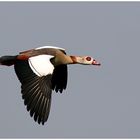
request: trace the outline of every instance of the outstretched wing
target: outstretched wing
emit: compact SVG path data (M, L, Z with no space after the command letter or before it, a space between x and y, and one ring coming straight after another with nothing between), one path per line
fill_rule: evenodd
M34 120L38 122L40 125L40 123L45 124L43 123L47 121L49 115L51 103L52 83L51 82L52 76L51 74L44 76L40 77L35 74L31 69L29 65L28 60L27 61L17 60L14 66L15 67L15 71L17 76L21 83L21 88L22 98L24 99L24 103L27 107L27 110L31 112L30 113L31 117L34 117Z
M35 118L33 119L38 122L40 125L40 123L44 124L47 120L49 115L51 103L51 97L52 89L58 92L58 90L61 94L63 90L66 89L67 83L67 65L60 65L55 67L51 64L50 59L54 57L52 56L46 56L42 55L40 56L36 56L32 57L27 60L16 60L15 65L14 64L16 74L18 78L21 83L21 88L22 98L24 99L24 103L27 107L27 111L30 111L30 116ZM59 48L64 54L66 54L64 50L62 50Z
M57 93L59 91L61 94L65 88L66 90L67 82L68 74L67 65L60 65L58 66L57 66L54 70L52 77L52 89L56 91Z
M68 70L67 65L58 65L60 66L56 66L53 73L52 80L52 89L56 91L57 93L59 91L61 94L65 88L66 89L68 77ZM62 51L65 55L66 53L64 50L60 49L58 50Z

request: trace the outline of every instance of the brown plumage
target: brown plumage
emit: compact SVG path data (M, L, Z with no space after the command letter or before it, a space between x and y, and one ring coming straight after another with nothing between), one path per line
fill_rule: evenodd
M51 103L52 90L62 93L65 88L66 90L68 76L67 67L68 64L73 64L94 65L101 65L97 61L92 58L88 56L70 56L66 55L65 50L62 48L55 47L51 46L46 46L38 48L22 52L15 56L4 56L0 57L0 64L3 65L9 66L14 65L15 71L18 78L21 83L21 89L22 97L24 101L24 103L27 107L27 111L29 111L31 117L34 117L34 120L38 122L40 125L40 123L44 124L48 119Z

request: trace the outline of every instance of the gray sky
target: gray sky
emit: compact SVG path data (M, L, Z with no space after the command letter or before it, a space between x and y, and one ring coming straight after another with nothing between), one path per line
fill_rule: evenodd
M140 58L140 3L124 2L113 3L107 2L91 2L87 3L75 2L54 2L50 3L46 2L41 3L39 2L30 2L26 3L20 2L5 3L1 2L0 5L0 55L13 55L18 53L18 52L46 45L51 45L61 47L66 49L68 54L77 55L87 55L92 56L102 63L101 67L75 65L69 67L69 77L67 90L60 94L53 93L51 111L48 121L44 126L36 124L34 121L26 110L20 92L20 84L14 72L13 67L0 67L0 87L1 91L0 98L0 137L3 138L140 138L140 78L139 74L140 70L140 66L139 62Z

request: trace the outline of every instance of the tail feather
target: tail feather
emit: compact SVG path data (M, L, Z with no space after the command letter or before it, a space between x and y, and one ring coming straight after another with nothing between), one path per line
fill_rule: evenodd
M0 57L0 65L4 65L9 66L14 65L16 60L17 56L4 56Z

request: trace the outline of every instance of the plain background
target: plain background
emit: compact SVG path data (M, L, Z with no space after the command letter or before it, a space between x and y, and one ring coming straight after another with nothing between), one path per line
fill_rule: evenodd
M102 67L74 65L69 66L69 76L67 90L60 94L53 93L51 110L48 122L43 126L36 123L30 116L23 103L20 92L20 84L14 72L13 67L0 67L0 137L3 138L140 138L140 62L140 2L131 2L0 2L0 55L11 55L18 54L18 52L46 45L51 45L66 48L67 54L76 55L88 55L93 57L102 63Z

